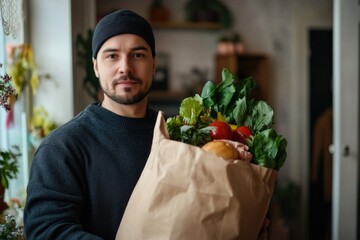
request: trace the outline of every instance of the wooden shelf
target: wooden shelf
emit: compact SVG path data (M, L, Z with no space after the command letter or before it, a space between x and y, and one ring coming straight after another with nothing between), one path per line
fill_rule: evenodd
M265 54L257 53L245 53L243 54L238 54L225 56L219 55L215 56L216 68L216 75L218 83L222 81L221 76L222 69L226 68L232 73L240 80L245 77L253 77L257 84L257 86L252 93L254 98L266 101L270 103L272 102L272 86L270 74L270 61L269 57Z
M198 30L220 30L224 28L224 27L221 23L205 22L193 22L187 21L177 22L173 22L169 21L171 22L155 22L151 23L152 27L155 29L171 29Z

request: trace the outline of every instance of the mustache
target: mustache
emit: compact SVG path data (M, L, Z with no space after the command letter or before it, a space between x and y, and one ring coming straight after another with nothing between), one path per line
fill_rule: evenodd
M117 78L112 81L112 85L114 86L122 81L133 81L140 84L141 83L142 83L141 79L138 78L132 75L123 75Z

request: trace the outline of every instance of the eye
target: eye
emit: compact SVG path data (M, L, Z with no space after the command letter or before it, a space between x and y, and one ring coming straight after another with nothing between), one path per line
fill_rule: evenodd
M113 53L108 54L106 55L106 59L116 59L117 58L117 54Z
M146 57L145 56L145 54L138 52L135 53L134 54L133 52L132 57L137 59L142 58Z

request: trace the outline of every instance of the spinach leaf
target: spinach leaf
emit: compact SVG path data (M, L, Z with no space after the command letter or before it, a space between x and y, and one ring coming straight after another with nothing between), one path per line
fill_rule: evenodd
M283 165L287 154L286 151L287 142L286 139L276 133L276 131L272 128L268 128L261 132L258 132L254 137L251 144L250 151L254 154L253 161L254 163L265 167L274 169L279 170Z

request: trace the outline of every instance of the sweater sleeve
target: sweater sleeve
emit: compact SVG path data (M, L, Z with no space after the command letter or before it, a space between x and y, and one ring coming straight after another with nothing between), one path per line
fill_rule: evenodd
M27 200L24 215L24 222L26 235L26 239L86 239L97 240L101 238L85 231L81 222L87 221L84 215L84 210L86 195L86 185L83 178L83 169L82 163L69 157L67 153L63 150L51 145L43 144L37 151L33 159L27 191Z

